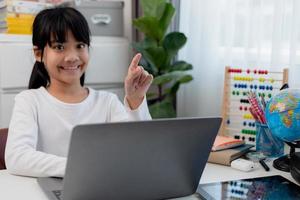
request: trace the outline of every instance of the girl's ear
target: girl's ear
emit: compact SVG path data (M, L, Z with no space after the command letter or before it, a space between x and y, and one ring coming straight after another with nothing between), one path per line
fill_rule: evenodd
M41 62L42 62L42 50L40 49L36 46L34 46L33 49L34 54L36 61Z

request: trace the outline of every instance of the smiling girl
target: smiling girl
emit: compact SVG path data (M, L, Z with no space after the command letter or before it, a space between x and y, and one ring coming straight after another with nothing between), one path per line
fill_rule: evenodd
M15 103L11 120L5 154L6 165L9 172L13 174L38 177L45 177L50 176L63 177L65 171L67 152L72 129L79 124L135 120L146 120L151 119L147 105L145 95L153 79L142 67L138 65L141 55L137 54L133 59L128 69L128 73L125 79L125 91L124 106L118 99L116 95L108 92L95 90L84 86L85 72L88 66L89 59L90 33L88 25L83 15L74 8L64 7L57 7L41 11L36 17L33 24L33 34L32 38L34 55L36 59L29 82L29 90L23 91L15 97Z

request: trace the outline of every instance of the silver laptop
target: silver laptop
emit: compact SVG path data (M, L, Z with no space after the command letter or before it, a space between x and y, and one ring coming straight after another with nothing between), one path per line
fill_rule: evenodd
M219 128L221 122L221 118L176 118L174 119L166 119L146 121L96 124L82 125L76 126L73 130L70 145L66 170L65 179L53 178L38 178L38 182L47 195L51 199L74 200L101 200L99 199L108 200L147 200L178 198L194 194L198 186L200 178L207 161L209 153Z

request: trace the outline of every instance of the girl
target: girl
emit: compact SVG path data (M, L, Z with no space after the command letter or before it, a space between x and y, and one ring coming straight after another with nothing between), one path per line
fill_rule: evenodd
M137 53L129 67L127 76L125 80L125 107L121 104L116 95L101 91L96 91L91 88L84 87L84 73L87 67L89 58L90 32L86 21L82 14L72 8L64 7L57 7L41 11L36 17L33 24L33 49L36 61L30 78L29 89L18 94L15 98L15 104L10 124L5 156L7 169L10 173L27 176L42 177L52 176L63 177L65 170L67 152L72 128L77 124L151 119L146 102L145 94L154 78L138 65L141 55Z

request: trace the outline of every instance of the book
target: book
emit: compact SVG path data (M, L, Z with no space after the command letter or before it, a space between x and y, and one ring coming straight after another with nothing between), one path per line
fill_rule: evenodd
M215 140L212 148L212 151L216 151L226 149L231 148L245 144L246 143L242 140L235 139L231 137L227 136L220 136L218 135Z
M212 151L209 156L208 161L208 162L213 163L225 165L230 166L231 161L232 161L240 157L249 151L255 145L247 144L243 144L243 145L236 147L219 151Z

